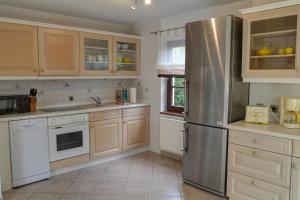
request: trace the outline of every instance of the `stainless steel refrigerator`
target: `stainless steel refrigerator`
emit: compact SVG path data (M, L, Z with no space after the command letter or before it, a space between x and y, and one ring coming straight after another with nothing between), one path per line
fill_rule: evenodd
M185 120L183 170L183 178L185 182L219 195L224 196L226 189L226 178L228 131L226 128L226 124L243 119L245 114L245 107L248 103L249 95L249 85L242 82L241 72L242 52L242 35L243 23L242 19L232 16L226 16L187 24L186 29L186 95Z

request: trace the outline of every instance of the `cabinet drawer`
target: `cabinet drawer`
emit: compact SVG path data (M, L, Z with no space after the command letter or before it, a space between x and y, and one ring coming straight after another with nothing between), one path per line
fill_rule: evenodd
M89 113L89 121L99 121L103 120L119 118L122 117L122 113L120 109L119 110L115 110L101 111L97 112Z
M294 139L293 144L293 156L298 157L300 157L300 141L295 141Z
M259 150L254 149L246 147L238 146L239 145L230 144L229 149L229 160L228 166L229 170L248 176L274 184L289 188L290 186L291 160L291 157Z
M267 183L262 181L257 180L244 176L231 172L229 172L228 175L227 194L230 198L230 200L285 200L289 200L289 190L285 188Z
M149 112L149 107L147 106L143 107L132 108L124 109L123 111L123 115L126 116L135 115L144 114Z
M292 142L291 140L279 138L268 136L256 134L245 132L234 130L230 130L229 139L230 143L235 144L251 147L259 149L273 152L287 155L291 155L292 151Z

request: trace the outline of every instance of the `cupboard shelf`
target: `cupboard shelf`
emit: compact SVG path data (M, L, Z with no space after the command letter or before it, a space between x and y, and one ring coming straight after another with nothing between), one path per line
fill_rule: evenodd
M100 47L89 46L85 46L85 49L89 49L102 50L108 50L108 48Z
M135 65L137 63L116 63L119 65Z
M136 50L116 50L119 52L127 52L136 53Z
M295 57L295 54L286 54L284 55L273 55L259 56L250 56L251 59L256 59L271 58L282 58L291 57Z
M278 37L285 36L293 34L296 34L296 31L298 30L294 29L290 29L288 30L281 31L267 32L263 33L251 34L251 37L256 38L272 37Z
M87 64L108 64L108 62L84 62Z

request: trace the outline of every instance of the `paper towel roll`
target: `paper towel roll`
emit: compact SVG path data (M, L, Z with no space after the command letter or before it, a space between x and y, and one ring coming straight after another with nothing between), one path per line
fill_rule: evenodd
M130 88L129 92L130 94L130 103L136 103L136 88Z

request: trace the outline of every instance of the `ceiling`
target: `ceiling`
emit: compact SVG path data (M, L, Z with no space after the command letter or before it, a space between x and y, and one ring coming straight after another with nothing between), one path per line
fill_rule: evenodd
M136 10L131 10L130 6L134 0L0 0L0 4L18 7L61 14L92 19L131 25L136 23L140 23L152 19L156 19L181 13L210 7L239 1L241 0L152 0L153 4L146 6L143 0L138 0L139 4Z

